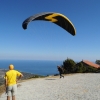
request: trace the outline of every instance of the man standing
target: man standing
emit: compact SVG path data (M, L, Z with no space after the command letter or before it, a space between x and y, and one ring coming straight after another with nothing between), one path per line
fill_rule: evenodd
M60 66L57 66L60 76L60 78L63 77L64 78L63 74L62 76L63 70Z
M5 85L7 96L7 100L10 100L10 96L12 96L12 100L15 100L15 96L17 91L17 83L19 79L24 75L16 70L14 70L14 66L11 64L10 66L9 64L9 69L5 74L5 78L4 76L5 80Z

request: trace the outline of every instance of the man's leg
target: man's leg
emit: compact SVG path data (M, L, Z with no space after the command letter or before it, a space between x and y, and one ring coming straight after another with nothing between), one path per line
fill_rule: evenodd
M64 77L62 75L61 73L61 77Z
M64 76L63 77L64 79Z
M15 100L15 96L12 96L12 100Z
M15 100L15 96L17 91L17 84L16 84L12 86L12 100Z
M9 85L6 89L7 96L7 100L10 100L11 92L12 87L10 86Z
M60 73L60 79L62 76L60 71Z
M10 96L7 96L7 100L10 100Z
M63 74L62 77L64 78Z
M63 78L65 77L61 74L63 73L60 73L60 77L64 77Z

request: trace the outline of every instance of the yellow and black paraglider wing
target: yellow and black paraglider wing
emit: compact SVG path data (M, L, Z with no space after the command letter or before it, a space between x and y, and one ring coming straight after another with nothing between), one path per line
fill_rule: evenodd
M23 29L27 29L27 24L28 26L29 22L36 20L40 20L49 21L56 24L64 29L70 33L70 34L75 35L76 33L75 27L74 26L70 20L65 16L63 14L51 12L44 12L46 13L41 13L30 17L25 20L22 24Z

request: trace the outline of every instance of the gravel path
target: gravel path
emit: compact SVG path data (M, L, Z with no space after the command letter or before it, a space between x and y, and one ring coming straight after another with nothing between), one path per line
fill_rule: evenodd
M60 79L59 76L43 78L30 80L20 83L18 84L22 85L18 87L18 92L16 98L16 100L100 100L100 74L92 73L94 74L80 74L68 75L63 78ZM0 100L6 100L6 96L4 93L0 98Z

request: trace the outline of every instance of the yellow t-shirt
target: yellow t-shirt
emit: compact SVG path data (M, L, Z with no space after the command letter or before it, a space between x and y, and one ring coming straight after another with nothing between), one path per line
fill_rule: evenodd
M15 70L11 70L7 71L4 78L7 80L7 84L8 86L16 84L16 81L17 77L21 75L21 73Z

